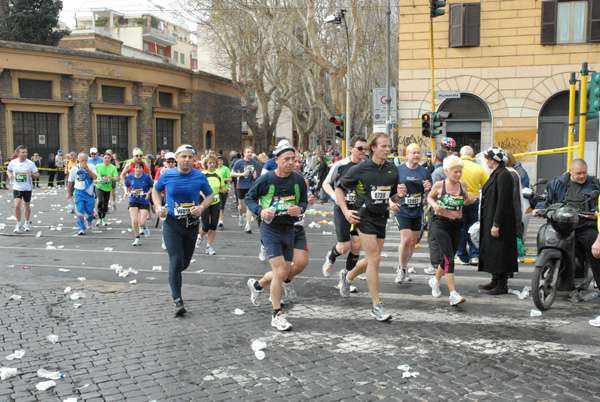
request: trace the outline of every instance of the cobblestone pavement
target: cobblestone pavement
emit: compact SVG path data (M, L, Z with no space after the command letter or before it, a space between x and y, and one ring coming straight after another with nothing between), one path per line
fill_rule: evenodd
M184 277L184 297L190 313L179 319L173 318L166 273L168 262L161 250L159 230L139 248L132 248L125 205L120 202L118 212L110 214L112 230L73 238L71 216L64 211L62 194L42 193L34 201L37 218L31 233L14 235L9 193L2 191L0 201L0 249L3 255L0 270L0 359L3 367L16 367L20 373L0 383L0 401L62 401L71 396L87 401L310 400L521 400L584 401L597 400L600 347L597 330L586 322L598 314L598 300L575 304L567 302L564 293L542 317L530 317L531 299L520 300L514 295L491 297L475 290L488 277L467 266L457 268L457 286L468 302L453 308L447 304L447 288L442 286L446 297L432 299L422 270L428 262L426 242L416 252L412 263L418 269L411 282L399 285L393 283L398 233L390 227L381 272L381 296L395 319L384 324L371 319L366 282L358 280L359 293L344 301L333 287L337 281L320 277L322 258L336 240L321 229L307 229L312 260L305 272L294 281L299 298L285 307L294 330L283 334L270 327L268 294L263 294L261 307L251 306L245 283L249 277L257 277L268 267L257 259L258 234L243 234L229 210L225 230L217 234L217 257L199 255ZM37 391L35 385L43 380L35 375L41 367L67 374L47 391ZM531 266L521 264L521 271L510 284L520 287L530 283ZM115 261L139 271L123 279L108 268ZM265 360L258 360L250 346L254 340L266 341ZM5 357L19 349L25 350L24 358L8 361ZM403 378L404 371L396 367L407 363L415 377ZM59 337L54 345L45 338L52 333ZM83 292L86 298L70 299L74 292ZM236 307L245 311L245 315L234 315ZM154 265L162 265L163 271L151 271ZM11 295L21 296L21 300L9 300ZM64 221L64 231L55 231ZM309 215L307 223L318 219ZM113 251L102 250L109 244Z

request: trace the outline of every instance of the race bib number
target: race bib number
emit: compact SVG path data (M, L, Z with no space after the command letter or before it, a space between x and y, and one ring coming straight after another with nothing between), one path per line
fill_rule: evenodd
M27 174L22 174L20 173L15 175L15 180L18 182L26 182L27 180Z
M110 183L111 180L106 176L102 176L100 180L101 185L102 184L106 184Z
M83 181L85 180L84 176L85 172L81 170L77 172L76 176L76 180L79 181Z
M246 171L250 171L251 173L254 172L255 169L253 165L246 165L245 169Z
M464 203L464 201L463 197L457 196L446 196L443 201L445 206L445 209L449 210L458 211L460 210Z
M185 202L179 203L175 202L174 207L174 215L177 217L184 217L190 214L190 209L196 204L193 202Z
M296 197L292 196L290 197L280 198L278 202L277 202L275 206L277 212L281 212L277 215L279 215L287 214L288 209L292 206L295 205L295 198Z
M414 208L420 206L422 202L422 195L420 192L419 194L415 194L407 195L405 198L405 204L410 208Z
M131 192L131 196L135 198L140 198L144 197L144 194L143 189L132 189Z
M356 201L356 194L353 192L348 192L345 197L347 204L354 204Z
M387 186L378 186L375 190L371 190L371 197L373 201L373 204L381 204L386 203L389 198L391 191L391 187Z

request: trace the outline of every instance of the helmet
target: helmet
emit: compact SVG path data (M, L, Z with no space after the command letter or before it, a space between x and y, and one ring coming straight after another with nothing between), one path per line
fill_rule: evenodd
M578 212L573 206L566 205L557 209L552 215L550 221L553 228L558 232L564 236L566 236L572 232L576 227L579 221Z
M455 148L456 147L456 143L454 139L450 137L444 137L446 138L442 138L441 143L442 148L451 150Z

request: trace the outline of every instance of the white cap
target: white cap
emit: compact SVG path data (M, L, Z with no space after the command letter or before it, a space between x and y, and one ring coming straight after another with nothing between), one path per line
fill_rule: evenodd
M295 149L290 145L289 141L285 140L281 140L276 147L274 151L274 156L279 156L284 153L288 151L296 152L295 151Z
M182 152L185 151L189 151L193 153L195 155L197 154L195 150L191 145L187 144L182 144L184 145L179 146L175 153L177 155Z
M96 153L98 152L97 148L93 147L91 148L90 149L90 153Z
M175 153L171 152L167 152L165 155L165 160L168 159L175 159L176 157Z

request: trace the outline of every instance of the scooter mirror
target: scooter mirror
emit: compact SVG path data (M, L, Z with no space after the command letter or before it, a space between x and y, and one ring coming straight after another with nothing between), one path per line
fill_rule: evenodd
M600 190L594 190L590 195L590 199L597 199L600 195Z
M547 184L548 180L544 178L540 178L533 186L543 185Z

